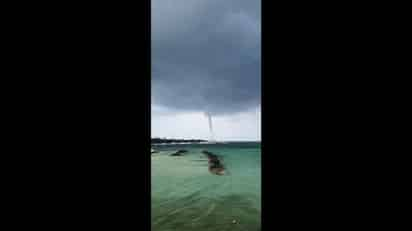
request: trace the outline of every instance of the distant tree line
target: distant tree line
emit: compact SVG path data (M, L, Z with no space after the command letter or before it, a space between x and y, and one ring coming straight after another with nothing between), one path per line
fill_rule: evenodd
M152 138L151 141L151 143L155 144L160 143L184 143L189 142L194 143L207 142L207 140L195 139L175 139L157 138Z

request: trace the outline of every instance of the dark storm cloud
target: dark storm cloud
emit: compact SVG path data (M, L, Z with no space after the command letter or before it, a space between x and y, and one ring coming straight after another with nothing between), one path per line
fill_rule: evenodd
M152 0L152 102L179 110L207 111L217 114L222 114L242 111L260 104L260 0Z

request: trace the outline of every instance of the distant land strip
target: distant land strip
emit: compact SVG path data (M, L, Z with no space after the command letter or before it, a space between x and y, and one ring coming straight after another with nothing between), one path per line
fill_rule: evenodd
M156 138L151 138L151 142L152 144L169 143L196 143L207 142L207 140L195 139L174 139Z

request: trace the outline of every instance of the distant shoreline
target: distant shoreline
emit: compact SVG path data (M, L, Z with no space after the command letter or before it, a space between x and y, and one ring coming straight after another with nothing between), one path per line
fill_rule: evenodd
M168 139L156 138L152 138L151 141L152 144L165 144L182 143L201 143L208 142L207 140L195 139Z
M202 144L221 143L259 143L262 141L249 140L251 141L239 140L240 141L232 140L225 141L209 142L208 140L196 139L172 139L156 138L152 138L151 140L151 144L154 145L168 145L187 144Z

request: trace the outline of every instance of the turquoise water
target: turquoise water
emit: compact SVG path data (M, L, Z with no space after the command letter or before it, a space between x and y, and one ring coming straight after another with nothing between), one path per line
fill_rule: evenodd
M242 230L249 231L260 230L261 196L261 160L260 143L230 143L226 144L181 145L159 146L152 146L161 153L152 154L151 160L152 202L151 220L152 230L156 231L215 230L223 231L228 230ZM222 176L213 175L209 172L207 159L200 151L207 150L222 157L223 163L229 174ZM179 149L184 149L190 151L183 156L168 156L173 152Z

